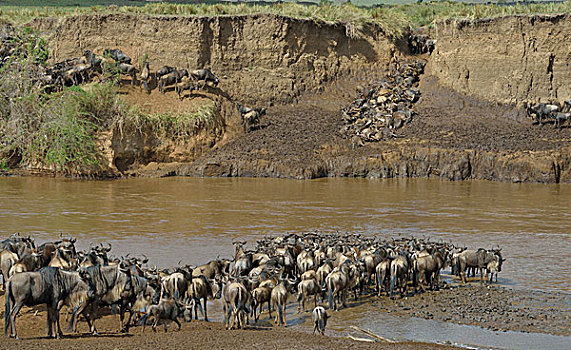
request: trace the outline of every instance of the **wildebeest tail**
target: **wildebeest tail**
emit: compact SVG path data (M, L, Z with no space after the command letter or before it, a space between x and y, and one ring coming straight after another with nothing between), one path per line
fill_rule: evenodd
M329 285L331 283L328 283L328 300L330 309L333 309L334 305L333 296L333 286Z
M397 274L397 268L396 264L391 264L391 270L390 268L391 276L390 289L391 295L394 290Z
M321 332L322 331L325 329L325 320L324 315L320 313L320 316L318 320L317 321L318 330Z
M178 279L175 279L174 282L174 299L177 300L179 299L179 290Z
M11 287L11 283L9 280L6 285L5 304L5 310L4 314L5 318L5 335L7 334L9 325L10 323L11 303L12 298Z
M453 263L453 274L458 275L460 275L461 271L460 259L459 257L455 257Z
M413 286L416 288L418 284L418 263L416 259L413 261L412 268L412 276Z
M283 318L283 305L282 305L278 303L277 307L278 315L278 319L280 323Z

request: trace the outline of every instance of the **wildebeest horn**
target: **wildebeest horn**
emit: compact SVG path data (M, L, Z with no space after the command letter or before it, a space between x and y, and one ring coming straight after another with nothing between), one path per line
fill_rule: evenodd
M143 264L147 263L149 259L148 258L146 255L142 254L142 256L145 258L142 260L142 264Z
M182 261L182 259L178 261L177 265L180 266Z
M106 252L108 252L112 249L112 245L109 243L107 243L108 247L106 250Z
M76 241L76 239L77 238L74 237L70 238L70 242L73 243L77 242Z

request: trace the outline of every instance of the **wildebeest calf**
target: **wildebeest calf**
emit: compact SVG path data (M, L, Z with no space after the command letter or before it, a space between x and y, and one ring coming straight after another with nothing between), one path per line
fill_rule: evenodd
M312 313L312 322L314 325L313 333L314 335L316 331L322 335L324 335L325 328L327 323L328 316L325 309L321 306L316 306L318 307L315 307Z
M174 321L178 326L177 330L181 330L181 324L177 318L183 316L188 322L189 316L188 318L190 307L179 302L171 298L162 298L158 305L151 305L148 310L147 314L140 319L143 326L142 332L144 332L147 321L150 316L154 317L152 328L156 333L156 328L161 319L163 322L164 331L167 332L167 321Z

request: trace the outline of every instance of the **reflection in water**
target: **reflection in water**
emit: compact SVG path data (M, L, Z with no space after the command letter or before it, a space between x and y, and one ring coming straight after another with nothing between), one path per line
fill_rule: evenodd
M38 178L1 178L0 183L0 234L6 235L14 232L35 233L38 241L56 238L60 233L77 235L80 249L88 246L89 242L110 241L116 254L131 252L145 252L157 266L174 265L182 258L184 263L198 264L220 255L230 256L233 249L230 239L240 237L252 241L264 235L317 229L351 231L388 236L401 234L429 237L433 240L450 240L461 245L489 248L496 244L503 247L503 255L508 259L500 276L504 284L517 288L570 291L571 280L567 271L570 255L571 213L569 209L571 186L516 184L472 181L468 182L448 182L418 179L373 180L357 179L324 179L309 181L266 179L198 179L194 178L134 179L114 181L84 181ZM530 278L528 271L533 271L534 278Z

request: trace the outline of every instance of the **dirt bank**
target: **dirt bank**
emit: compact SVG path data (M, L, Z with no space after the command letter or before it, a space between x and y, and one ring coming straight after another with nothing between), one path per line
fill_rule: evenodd
M569 87L571 58L562 44L570 34L569 15L535 16L517 16L469 22L453 21L438 24L431 35L437 39L436 50L429 56L423 56L428 62L420 83L421 98L414 108L416 114L412 123L398 131L402 138L356 147L339 133L341 122L340 110L356 97L355 87L368 85L383 75L391 57L396 55L402 60L411 59L403 42L393 43L375 26L366 27L360 39L350 39L343 25L271 15L204 17L185 17L112 14L35 20L30 24L47 36L54 61L80 55L83 50L118 46L137 60L147 53L154 69L164 64L193 68L209 67L222 78L218 88L181 102L153 91L150 98L131 98L132 90L125 98L137 104L167 106L167 110L178 111L204 98L219 101L222 127L177 144L163 140L124 137L118 142L113 132L101 136L110 166L118 174L144 176L190 175L195 176L266 176L304 179L329 176L370 177L436 177L452 180L481 179L515 182L571 183L571 126L556 131L552 125L532 125L521 107L523 102L552 99L563 100L571 97ZM235 100L251 106L270 106L260 129L247 134L243 132L239 115L233 107ZM163 111L163 106L149 109Z

